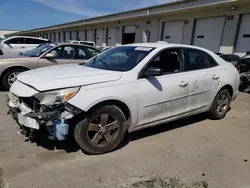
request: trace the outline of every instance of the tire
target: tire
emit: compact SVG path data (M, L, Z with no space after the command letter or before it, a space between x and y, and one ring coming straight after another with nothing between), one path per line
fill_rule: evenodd
M229 91L227 89L223 89L217 94L214 100L209 112L209 115L211 119L218 120L224 118L227 112L229 111L230 107L231 97ZM222 102L223 101L225 102Z
M2 80L2 84L4 88L4 89L9 90L11 86L10 81L9 83L9 78L10 76L15 74L15 72L17 76L18 74L25 71L25 69L18 68L14 68L14 69L9 70L3 75ZM13 83L15 80L16 79L13 79Z
M77 124L74 130L74 136L77 143L84 152L90 154L101 154L109 152L113 150L120 144L123 139L125 135L127 130L126 119L124 114L121 109L114 105L109 105L101 107L92 113L87 113L86 118ZM112 126L118 128L111 129ZM106 123L102 124L107 118ZM108 125L112 125L109 128ZM112 140L110 137L112 134ZM97 125L100 126L102 127L97 127Z

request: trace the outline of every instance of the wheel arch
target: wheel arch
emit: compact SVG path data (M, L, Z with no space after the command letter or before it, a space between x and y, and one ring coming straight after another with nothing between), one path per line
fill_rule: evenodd
M224 89L228 90L231 97L233 96L234 90L233 92L233 87L229 84L227 84L222 87L221 88L218 93Z
M127 121L131 121L131 112L127 104L126 105L123 101L115 99L107 99L109 100L105 100L100 102L100 101L90 107L90 108L86 111L91 113L98 109L104 106L110 105L114 105L120 108L124 114L126 118Z
M5 74L9 71L15 69L23 69L27 71L27 70L31 70L30 69L24 66L18 65L14 65L16 66L11 66L5 69L2 73L0 77L0 80L2 80Z

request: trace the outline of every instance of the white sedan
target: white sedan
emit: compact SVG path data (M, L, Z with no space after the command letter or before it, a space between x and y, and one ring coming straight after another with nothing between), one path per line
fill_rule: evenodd
M92 154L98 154L108 152L116 148L123 139L126 132L130 132L200 113L207 112L212 119L222 119L229 110L231 101L237 97L239 83L239 73L233 65L226 62L214 53L202 48L186 45L162 43L143 43L141 44L132 44L113 48L91 59L84 65L66 65L43 68L28 71L19 75L17 80L10 89L9 100L10 112L17 121L21 128L29 136L36 132L47 134L50 139L65 140L70 134L74 134L75 139L83 151Z

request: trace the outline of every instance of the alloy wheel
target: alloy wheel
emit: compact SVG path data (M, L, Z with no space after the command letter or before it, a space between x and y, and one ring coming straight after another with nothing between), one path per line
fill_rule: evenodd
M120 124L118 120L113 116L106 113L102 113L94 117L89 123L87 127L87 138L90 144L95 147L106 147L114 142L119 134Z
M226 113L226 112L228 109L229 104L229 100L226 95L221 95L218 100L217 103L217 111L219 114L223 114Z
M8 77L8 83L10 86L16 81L17 77L17 75L21 72L11 72Z

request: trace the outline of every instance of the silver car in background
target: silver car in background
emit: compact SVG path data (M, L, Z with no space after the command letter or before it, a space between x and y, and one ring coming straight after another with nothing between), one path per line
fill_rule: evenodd
M19 55L8 55L10 56L4 55L2 60L0 57L0 78L1 84L7 91L16 79L18 74L25 71L41 67L51 66L55 65L75 63L78 64L83 64L89 59L100 53L101 51L91 46L79 44L68 43L62 44L46 43L32 50L26 52Z
M0 55L6 55L23 53L28 50L30 50L36 47L40 44L47 42L49 42L48 39L39 38L35 37L25 36L14 36L12 37L6 38L1 41L0 42Z

